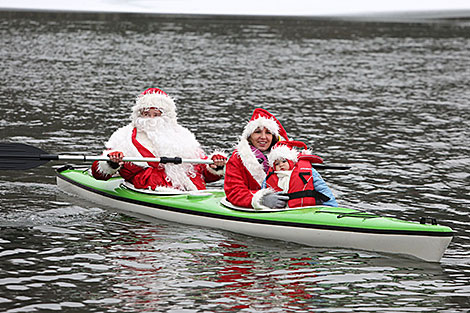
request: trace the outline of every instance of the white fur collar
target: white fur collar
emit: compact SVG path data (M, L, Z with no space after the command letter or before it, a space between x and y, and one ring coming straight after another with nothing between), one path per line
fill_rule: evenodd
M111 150L120 151L127 157L143 157L139 152L132 142L132 138L133 126L130 124L119 129L112 135L106 144L106 147ZM192 166L188 164L180 165L164 164L167 177L169 177L173 185L177 188L187 190L197 190L197 188L188 176L185 170L191 168ZM151 147L153 146L147 135L143 132L138 131L136 137L137 141L152 152L157 158L162 156L158 154ZM145 168L150 167L147 162L132 162L135 164ZM192 171L189 175L196 175ZM108 149L105 153L110 153ZM183 171L179 170L182 166ZM177 170L176 166L180 167Z
M261 186L266 176L262 165L258 161L255 155L251 149L250 145L247 140L242 137L239 142L237 146L237 152L241 159L243 164L247 169L253 177L259 184Z
M143 157L139 152L132 142L132 136L133 126L130 124L120 128L114 132L105 145L107 149L123 152L124 156L129 157ZM142 132L138 132L136 137L139 142L141 142L145 147L149 140L146 135ZM143 167L150 167L146 162L133 162L137 165ZM109 150L104 152L109 154Z

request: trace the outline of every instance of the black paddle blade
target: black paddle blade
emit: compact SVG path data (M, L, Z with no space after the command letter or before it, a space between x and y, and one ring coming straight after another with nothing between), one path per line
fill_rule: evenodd
M349 166L344 166L328 165L318 164L312 163L312 167L316 169L324 169L341 170L348 170L352 168Z
M46 152L36 147L20 143L0 143L0 170L21 170L30 169L39 166L48 162L52 158L44 158L47 154Z

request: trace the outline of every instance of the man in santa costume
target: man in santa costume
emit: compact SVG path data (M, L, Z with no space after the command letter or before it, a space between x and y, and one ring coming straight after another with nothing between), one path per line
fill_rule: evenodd
M92 166L92 174L97 179L106 180L118 173L122 177L136 187L145 189L168 188L190 191L205 189L206 183L218 180L223 176L226 157L223 152L215 152L209 158L213 160L215 164L164 164L156 162L122 162L123 157L177 157L189 159L207 159L207 157L193 134L186 128L177 123L176 107L173 99L160 89L156 88L148 88L136 98L136 104L132 107L131 123L115 131L105 145L107 149L103 154L109 156L110 161L95 161Z
M270 113L263 109L257 108L254 111L250 120L245 127L237 145L235 150L227 162L226 169L224 187L227 200L231 203L237 206L261 210L263 209L282 208L286 207L289 197L275 192L271 189L261 189L262 184L265 179L269 167L267 156L274 144L281 140L288 140L287 133L278 120Z

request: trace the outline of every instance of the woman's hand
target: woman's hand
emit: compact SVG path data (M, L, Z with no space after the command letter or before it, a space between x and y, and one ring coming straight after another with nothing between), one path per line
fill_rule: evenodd
M262 204L267 207L273 209L281 209L286 207L288 203L289 197L279 192L277 193L266 194L262 199Z

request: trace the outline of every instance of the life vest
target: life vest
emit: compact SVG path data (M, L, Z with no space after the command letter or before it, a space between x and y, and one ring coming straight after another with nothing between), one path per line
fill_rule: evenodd
M311 164L312 160L309 155L304 158L300 157L298 162L297 162L292 170L289 185L289 189L287 193L289 197L288 206L291 208L319 205L329 200L329 197L315 190L314 185L313 173L312 170L313 168ZM273 169L269 170L265 183L267 188L271 188L277 191L283 191L278 185L279 179Z

